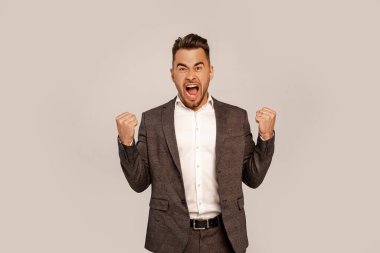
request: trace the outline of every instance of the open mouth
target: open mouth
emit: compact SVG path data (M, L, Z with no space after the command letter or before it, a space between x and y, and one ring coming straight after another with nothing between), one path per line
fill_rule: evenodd
M190 84L186 85L186 92L190 97L194 97L198 94L199 88L198 84Z

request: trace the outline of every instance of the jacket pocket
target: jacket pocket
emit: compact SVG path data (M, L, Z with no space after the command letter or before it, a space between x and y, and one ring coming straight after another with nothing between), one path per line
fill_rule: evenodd
M237 200L237 202L239 210L240 210L244 209L244 197L239 197Z
M225 138L229 139L228 138L244 137L245 135L245 133L241 131L235 132L237 131L233 132L235 131L229 131L231 132L227 132L225 136Z
M149 204L150 208L163 211L167 211L169 206L169 202L167 200L163 199L159 199L151 198L151 199Z

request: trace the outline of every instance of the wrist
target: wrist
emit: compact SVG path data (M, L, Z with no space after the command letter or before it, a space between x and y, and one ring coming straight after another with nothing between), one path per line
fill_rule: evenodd
M123 144L125 146L132 146L133 142L133 138L132 140L121 140L119 136L118 139L119 143Z
M272 138L274 134L273 132L269 133L259 133L259 137L260 136L262 140L266 141Z

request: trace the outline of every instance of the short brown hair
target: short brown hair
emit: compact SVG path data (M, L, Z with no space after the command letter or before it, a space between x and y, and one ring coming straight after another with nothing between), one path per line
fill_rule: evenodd
M182 38L180 36L177 40L176 39L172 48L172 61L174 62L175 55L178 50L181 49L195 49L202 48L204 51L207 57L209 64L210 62L210 51L209 46L206 39L196 34L190 34L187 35Z

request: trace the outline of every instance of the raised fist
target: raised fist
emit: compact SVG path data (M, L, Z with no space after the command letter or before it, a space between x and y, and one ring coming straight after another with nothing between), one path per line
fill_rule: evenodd
M131 113L127 112L121 114L116 117L116 121L118 132L119 137L122 144L129 146L133 142L135 131L135 127L137 126L138 122L138 121L135 115Z
M276 116L276 112L266 107L264 107L256 111L256 121L259 125L259 133L261 137L265 140L266 140L270 139L273 135L274 128Z

